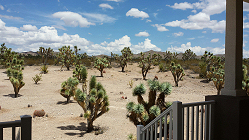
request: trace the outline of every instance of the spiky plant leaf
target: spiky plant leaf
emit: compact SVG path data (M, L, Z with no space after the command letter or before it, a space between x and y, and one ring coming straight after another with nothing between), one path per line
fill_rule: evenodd
M136 114L141 114L144 110L144 106L141 104L136 104L138 105L134 105L133 110Z
M154 114L156 116L160 115L161 111L159 107L155 105L151 107L149 111L150 114Z
M145 90L144 84L141 83L140 85L136 86L133 90L133 96L142 95L146 93L146 88Z

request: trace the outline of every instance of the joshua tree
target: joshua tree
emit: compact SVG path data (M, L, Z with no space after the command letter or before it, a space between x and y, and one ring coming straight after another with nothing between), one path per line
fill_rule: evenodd
M160 62L162 58L163 57L159 54L154 53L153 56L155 59L154 63L152 64L155 66L159 65Z
M47 60L48 58L53 56L53 51L54 53L53 49L49 48L51 47L45 49L44 47L40 47L38 53L38 54L42 56L42 62L45 66L47 64Z
M183 53L182 60L185 61L193 59L195 59L196 55L196 54L189 49L184 52L186 53Z
M103 72L104 68L108 67L109 61L105 58L98 58L95 60L94 67L96 68L100 71L101 75L102 78L103 76Z
M83 92L86 91L86 86L87 88L86 84L87 80L87 70L85 66L82 66L76 65L76 67L74 71L73 72L73 77L75 77L80 81L78 82L83 83L82 88Z
M172 103L166 103L165 101L165 97L170 94L172 90L172 86L168 83L164 83L160 84L159 81L155 80L149 80L148 83L149 87L148 102L145 102L142 96L142 95L146 93L146 90L143 84L141 84L137 86L133 89L133 96L137 96L138 105L133 102L129 102L126 106L126 107L128 111L127 118L128 116L129 120L133 122L135 126L141 124L145 126L158 116L158 115L169 107ZM159 92L159 94L157 97L157 92Z
M154 68L151 67L153 66L152 65L157 59L156 60L156 55L151 56L150 52L149 55L146 57L144 56L145 54L141 52L140 55L141 55L139 65L140 68L142 68L142 72L143 80L147 79L146 78L146 76L149 70Z
M171 61L172 59L172 53L170 51L166 51L164 55L163 53L164 57L164 59L166 62L166 63Z
M5 45L5 43L3 43L2 45L1 43L0 52L0 65L5 65L3 66L8 67L7 65L9 62L10 64L13 58L15 54L16 56L16 53L12 51L12 49L11 48L7 48Z
M242 84L242 89L246 91L248 95L249 91L249 79L247 75L248 71L247 70L247 66L245 65L243 65L242 68L243 79Z
M77 89L75 95L75 99L82 108L84 111L84 116L87 120L88 132L91 132L93 129L93 121L94 121L99 117L108 111L109 111L109 107L108 109L109 104L108 97L104 88L101 83L97 82L99 83L96 82L96 77L94 76L92 76L89 86L89 94L88 94L85 92L83 92L79 89Z
M122 67L122 72L124 72L125 65L127 68L127 62L132 59L132 55L133 55L129 47L124 47L123 51L122 49L121 51L122 55L120 56L116 56L116 57L120 63L121 69Z
M225 77L225 73L224 69L219 68L218 70L215 70L213 66L212 70L213 68L212 73L213 77L212 80L217 90L217 95L220 95L220 92L223 87L224 89Z
M77 88L78 83L79 85L79 80L78 82L77 78L73 78L69 77L66 82L65 80L61 85L61 89L60 93L63 97L67 98L67 103L69 103L71 95L72 96L74 96Z
M60 59L60 63L62 64L61 70L63 66L66 66L68 71L70 68L70 66L74 65L75 60L75 56L73 50L72 52L72 48L71 50L69 45L68 47L66 46L61 47L63 48L59 48L59 52L60 51L58 55L56 56Z
M174 62L171 62L171 64L169 68L174 78L176 88L177 86L178 88L178 82L183 78L181 77L185 76L184 70L183 69L180 64L176 65L175 64Z
M8 62L7 64L9 68L7 68L7 76L9 77L10 81L12 84L14 89L15 95L15 97L18 97L18 94L20 90L25 84L23 81L23 77L22 70L25 68L22 66L24 61L23 60L19 60L17 57L17 55L15 55L11 61L12 62Z

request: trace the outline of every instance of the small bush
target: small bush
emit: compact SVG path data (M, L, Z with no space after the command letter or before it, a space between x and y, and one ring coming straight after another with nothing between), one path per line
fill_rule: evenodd
M41 73L45 74L48 73L48 66L44 65L40 68Z
M34 78L33 76L32 78L36 85L39 81L41 81L41 79L42 75L40 74L38 75L37 73Z

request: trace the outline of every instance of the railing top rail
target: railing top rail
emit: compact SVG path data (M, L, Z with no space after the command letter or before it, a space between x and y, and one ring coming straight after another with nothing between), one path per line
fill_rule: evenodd
M172 110L172 105L168 108L162 113L148 124L143 128L140 130L142 131L146 130L148 128L161 118Z
M209 101L198 102L188 103L182 104L182 107L197 106L202 105L212 104L215 104L215 101L213 100L211 100Z
M21 120L15 120L15 121L1 122L0 123L0 128L14 127L21 127Z

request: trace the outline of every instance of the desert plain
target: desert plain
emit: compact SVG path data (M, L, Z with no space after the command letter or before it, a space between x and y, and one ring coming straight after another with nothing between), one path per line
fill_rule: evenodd
M25 85L20 91L18 98L14 98L14 91L11 83L5 73L6 69L0 69L0 104L1 108L0 113L0 122L19 120L21 115L29 115L33 116L33 111L44 109L48 117L38 117L32 118L32 139L37 140L52 140L56 139L71 140L126 140L129 133L130 134L136 135L136 127L126 116L127 112L126 105L128 102L132 101L137 103L137 98L132 95L132 91L135 86L141 83L144 83L147 89L147 93L143 96L147 101L148 91L147 81L142 79L141 68L139 68L137 63L129 63L127 67L125 67L125 72L121 72L121 68L114 66L111 68L105 68L105 72L103 77L99 77L101 72L94 68L88 68L88 80L90 80L91 75L97 75L97 81L102 83L109 97L109 111L100 117L93 123L95 127L102 129L104 133L96 135L94 131L90 133L86 133L87 127L87 120L80 116L80 114L85 112L72 97L70 103L66 104L66 98L60 95L61 83L73 75L73 68L72 66L68 72L65 67L60 71L61 66L56 66L48 65L48 74L42 74L42 81L39 81L36 85L31 78L40 73L40 66L25 66L23 74ZM185 70L185 75L182 81L179 82L179 87L174 87L174 82L173 77L170 71L164 72L159 72L158 66L154 66L156 67L148 72L146 79L153 79L157 75L159 82L169 82L173 86L171 94L166 97L166 101L180 101L184 103L204 101L206 95L214 95L218 93L212 81L207 83L205 79L199 79L197 74L190 70ZM11 139L11 128L4 128L4 140ZM128 83L132 80L134 81L132 89ZM77 86L81 89L81 83ZM128 98L123 100L122 96ZM15 129L18 133L19 128ZM32 107L28 107L28 105L32 105Z

